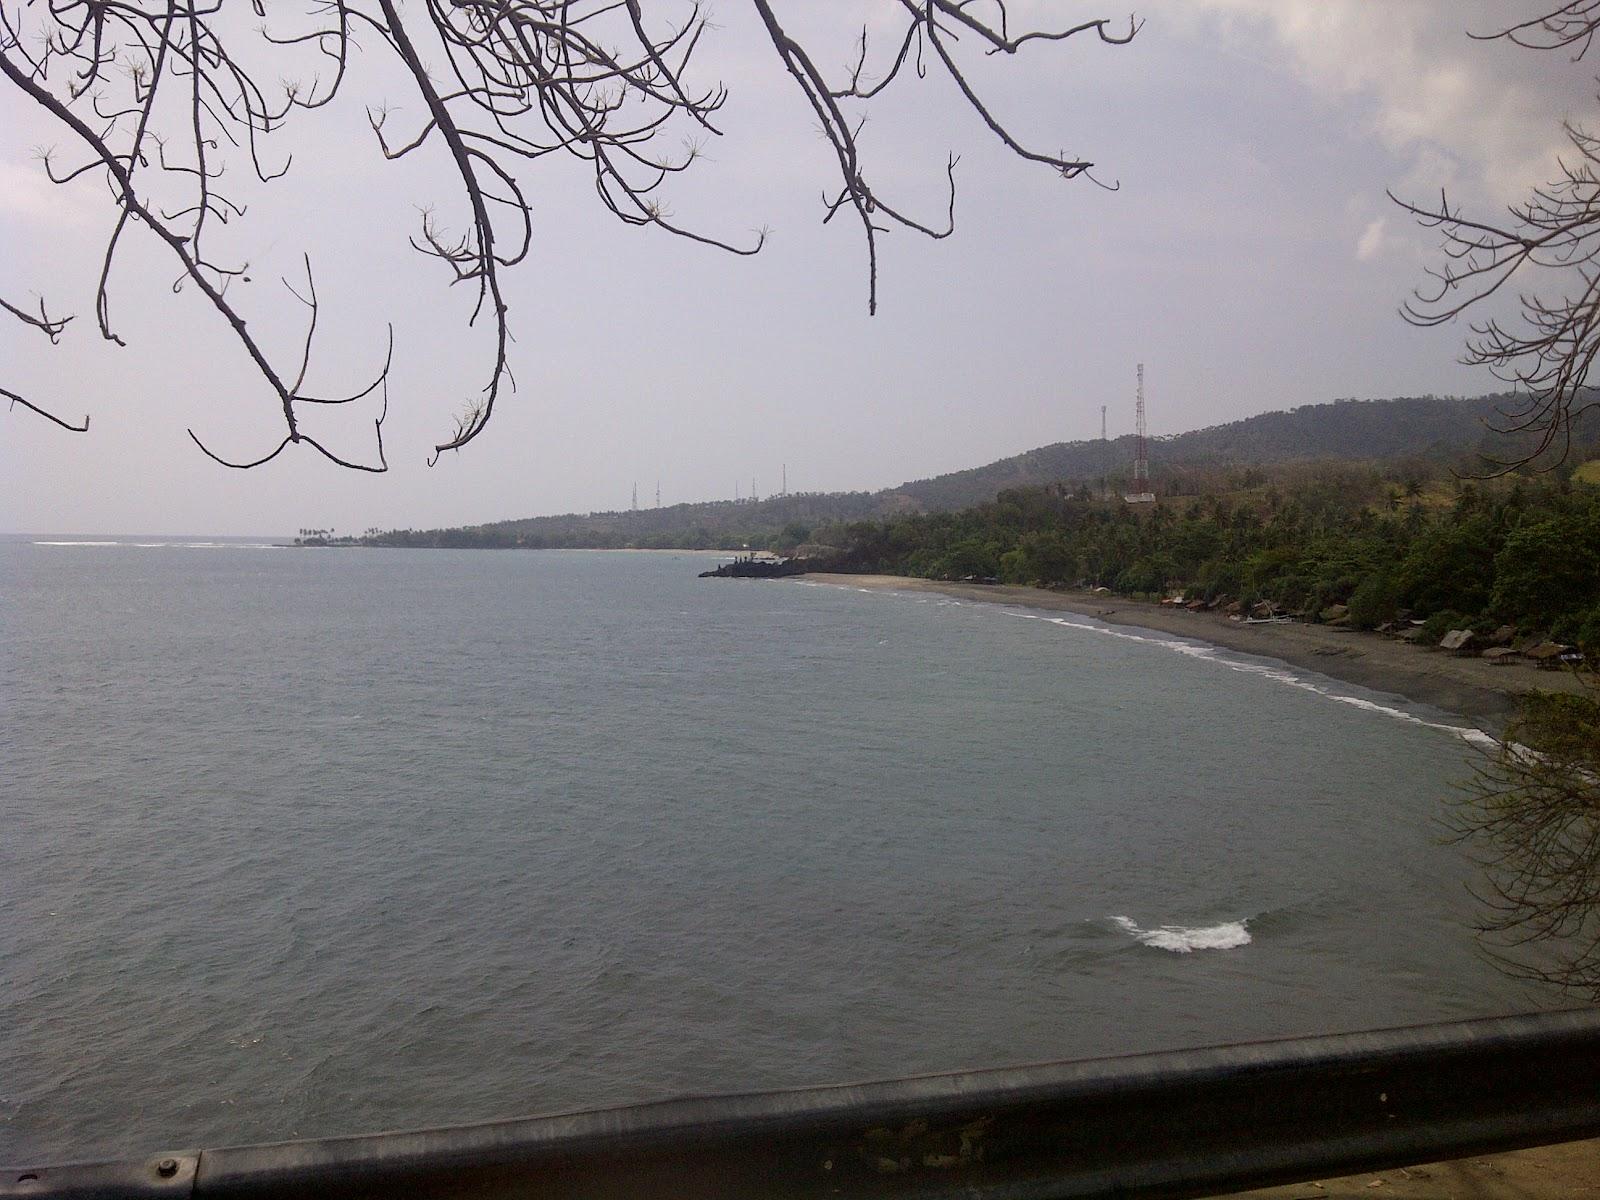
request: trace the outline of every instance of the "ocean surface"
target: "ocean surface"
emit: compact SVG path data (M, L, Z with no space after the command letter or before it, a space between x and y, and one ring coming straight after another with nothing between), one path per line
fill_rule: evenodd
M236 542L45 538L0 540L0 1161L56 1161L520 1116L674 1096L816 1084L1365 1028L1560 1006L1503 978L1474 951L1469 864L1438 823L1474 752L1451 717L1257 659L1056 614L798 582L697 580L709 560L688 554L299 550Z

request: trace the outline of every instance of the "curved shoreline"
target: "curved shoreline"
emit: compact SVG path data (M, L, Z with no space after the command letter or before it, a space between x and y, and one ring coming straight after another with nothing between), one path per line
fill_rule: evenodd
M1032 608L1091 617L1104 622L1193 639L1229 650L1280 660L1295 667L1458 714L1483 727L1495 730L1514 709L1519 696L1531 690L1576 690L1583 686L1571 673L1542 671L1529 665L1494 666L1480 658L1458 658L1374 634L1303 623L1246 625L1216 613L1201 613L1108 595L1054 591L1018 586L945 583L907 576L815 574L801 578L832 585L886 591L933 592L967 601ZM1596 1165L1600 1160L1600 1139L1534 1147L1510 1153L1461 1159L1233 1194L1236 1200L1362 1200L1375 1194L1398 1200L1449 1200L1462 1196L1514 1194L1527 1200L1551 1200L1600 1195Z
M1057 591L1021 586L942 582L913 577L816 573L802 577L816 582L885 591L934 592L964 600L1064 612L1205 642L1229 650L1281 660L1289 665L1460 715L1492 728L1501 725L1512 713L1520 696L1535 690L1577 691L1584 686L1572 673L1541 670L1527 664L1496 665L1477 657L1462 658L1375 634L1329 626L1298 623L1245 625L1216 612L1198 612L1110 595Z

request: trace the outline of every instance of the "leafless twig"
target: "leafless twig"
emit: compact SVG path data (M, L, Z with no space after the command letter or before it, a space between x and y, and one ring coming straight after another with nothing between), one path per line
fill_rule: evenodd
M14 305L0 297L0 308L21 322L44 333L51 345L56 345L72 316L54 318L49 315L42 298L39 302L37 316L26 310ZM19 405L67 430L74 432L87 432L89 425L89 416L85 416L81 424L75 425L5 387L0 387L0 396L4 396L13 407Z
M1503 970L1517 977L1549 982L1600 998L1600 704L1593 689L1575 694L1535 694L1501 741L1482 754L1465 796L1452 817L1451 828L1483 869L1481 885L1473 890L1485 911L1478 925L1487 952Z
M1509 207L1504 218L1471 219L1442 192L1436 203L1416 203L1389 196L1424 226L1442 232L1444 260L1401 308L1406 321L1428 328L1453 321L1518 283L1516 319L1489 318L1472 323L1462 362L1485 367L1512 387L1522 402L1502 410L1496 431L1521 438L1512 454L1491 464L1490 474L1502 474L1535 463L1551 467L1567 459L1575 421L1600 404L1588 381L1600 346L1600 140L1570 119L1563 124L1570 149L1553 182L1534 189L1527 200ZM1575 0L1550 12L1489 35L1537 49L1576 47L1575 59L1585 55L1600 24L1600 0Z
M746 256L761 250L766 234L736 241L676 223L661 198L662 188L701 156L698 140L664 151L670 133L687 125L699 137L716 137L725 88L695 83L694 61L709 25L694 0L591 0L421 0L403 9L397 0L317 0L299 15L271 6L271 21L247 37L221 0L0 0L0 74L74 139L77 157L44 156L46 173L58 185L98 176L110 190L114 219L103 249L93 308L102 338L121 345L113 319L111 286L125 232L142 228L165 245L177 263L176 289L195 287L252 363L282 413L284 437L266 453L235 458L217 453L191 430L196 445L217 463L242 469L264 465L292 446L307 446L342 467L385 470L382 430L393 358L392 329L383 369L368 387L334 400L306 392L320 303L307 258L305 284L285 284L310 315L296 358L282 363L256 336L230 290L249 268L213 249L213 230L245 216L245 207L228 188L228 171L241 159L263 183L283 176L292 164L271 154L270 137L298 115L328 105L352 80L359 35L397 64L420 119L399 130L393 105L369 105L368 120L386 160L430 152L447 164L465 216L454 230L430 209L410 242L475 296L468 325L489 324L494 349L477 389L468 395L432 458L467 445L484 430L500 398L513 389L509 311L501 274L527 259L535 236L526 172L549 155L567 155L588 164L600 202L619 219ZM1005 0L895 0L905 24L882 76L869 84L865 33L856 66L841 81L827 81L809 50L788 32L775 0L751 0L780 62L799 88L838 158L839 184L825 201L824 221L847 208L857 216L867 241L869 311L877 308L878 234L897 226L941 239L953 230L956 157L945 163L949 197L940 220L926 221L891 203L867 182L860 140L864 106L908 72L941 71L992 135L1015 154L1073 178L1089 174L1089 160L1032 150L1015 136L968 79L961 47L1003 55L1083 35L1117 46L1134 38L1139 22L1116 27L1099 18L1058 29L1012 30ZM308 406L364 402L382 392L373 463L334 452L304 427ZM311 68L311 82L262 82L290 65ZM253 0L255 16L266 19L269 6Z

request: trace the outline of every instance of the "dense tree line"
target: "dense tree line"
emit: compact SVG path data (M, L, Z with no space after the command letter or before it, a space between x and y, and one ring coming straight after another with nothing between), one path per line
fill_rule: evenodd
M1103 586L1130 595L1185 594L1209 601L1263 602L1314 618L1332 605L1347 605L1346 621L1367 629L1405 618L1428 619L1429 631L1505 624L1600 648L1600 488L1573 480L1569 471L1496 480L1465 480L1420 461L1379 466L1324 464L1189 472L1166 481L1167 496L1151 506L1096 499L1088 487L1053 486L1015 489L975 509L833 526L815 535L837 547L837 569L952 579L972 577L1046 586Z

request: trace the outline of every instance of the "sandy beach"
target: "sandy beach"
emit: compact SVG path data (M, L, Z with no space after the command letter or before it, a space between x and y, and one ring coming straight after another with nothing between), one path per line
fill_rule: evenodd
M1218 612L1198 612L1104 594L1053 591L1022 586L951 583L899 576L818 574L804 576L810 582L902 592L934 592L968 601L1021 606L1093 617L1102 621L1196 639L1231 650L1277 659L1296 667L1456 713L1492 730L1511 714L1520 695L1535 690L1579 691L1585 685L1570 672L1540 670L1530 664L1495 665L1479 657L1460 657L1371 633L1309 623L1245 624Z

